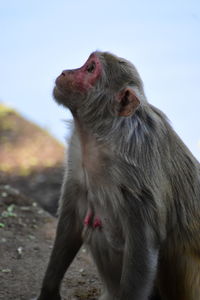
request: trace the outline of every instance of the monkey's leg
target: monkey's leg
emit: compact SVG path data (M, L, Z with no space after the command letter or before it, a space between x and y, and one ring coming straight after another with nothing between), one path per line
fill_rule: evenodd
M122 277L121 275L120 287L119 300L139 300L147 300L150 295L153 288L157 268L159 248L156 242L156 235L153 229L147 219L142 208L137 206L137 200L132 199L132 203L130 203L129 207L129 211L125 213L126 218L123 218L124 224L124 232L126 232L123 262ZM127 197L128 201L130 199Z
M95 260L97 264L100 275L104 283L104 292L99 300L148 300L161 300L160 296L155 293L150 296L156 274L157 258L158 251L151 246L151 243L145 235L145 230L142 229L143 223L140 230L137 230L137 225L133 226L134 230L127 230L127 238L123 256L122 259L119 254L118 260L114 252L108 252L103 248L99 246L102 252L98 254L98 250L95 248ZM109 245L106 245L106 241L104 241L103 245L109 249ZM123 268L121 267L123 263Z
M161 300L161 299L160 295L154 295L150 296L149 300Z
M155 287L151 295L152 296L149 296L148 300L161 300L162 299L157 289Z
M41 292L38 300L59 300L61 299L59 291L61 281L67 269L78 251L82 244L81 233L81 228L77 225L76 208L77 199L80 195L80 191L78 189L76 184L72 184L68 183L70 184L66 184L66 192L64 192L64 197L61 209L60 214L54 245L48 266L43 282Z
M98 227L94 230L92 234L92 238L90 242L90 250L97 267L100 276L102 280L104 286L102 295L100 296L99 300L116 300L116 297L119 293L120 282L122 269L123 253L123 240L121 245L120 243L120 249L115 247L117 245L111 245L114 242L106 237L106 230L105 225L106 224L102 223L102 228L98 229ZM114 238L116 241L116 236Z
M158 278L160 286L161 293L162 299L179 300L200 300L200 257L194 255L194 253L189 253L189 249L186 251L176 248L174 250L173 245L170 241L165 245L162 257L161 258L159 271Z
M114 299L110 294L108 291L104 291L106 292L102 292L104 293L97 299L102 300L114 300Z

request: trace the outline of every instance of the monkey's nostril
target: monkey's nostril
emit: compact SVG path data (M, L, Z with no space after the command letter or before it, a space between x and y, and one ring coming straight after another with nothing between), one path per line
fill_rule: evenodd
M60 74L63 76L65 76L65 73L63 72Z

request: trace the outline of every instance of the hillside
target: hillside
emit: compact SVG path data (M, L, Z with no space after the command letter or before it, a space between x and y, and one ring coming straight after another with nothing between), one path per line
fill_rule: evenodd
M35 201L39 202L45 209L54 214L56 212L63 172L64 146L54 138L45 130L24 118L18 113L12 109L0 103L0 183L5 184L9 182L13 187L17 188L27 196L33 197Z
M41 168L51 167L62 162L64 150L63 146L45 130L25 119L12 109L0 103L0 171L11 173L15 172L21 175L27 175L35 169Z

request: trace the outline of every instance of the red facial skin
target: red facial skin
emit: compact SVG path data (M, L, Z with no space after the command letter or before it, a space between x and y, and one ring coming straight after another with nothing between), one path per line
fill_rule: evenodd
M79 92L83 93L86 92L93 87L96 81L99 77L101 75L102 69L101 63L98 57L95 53L92 53L84 65L80 68L72 70L64 70L61 74L56 80L56 85L59 90L64 94L69 92L70 91L74 90L75 92Z

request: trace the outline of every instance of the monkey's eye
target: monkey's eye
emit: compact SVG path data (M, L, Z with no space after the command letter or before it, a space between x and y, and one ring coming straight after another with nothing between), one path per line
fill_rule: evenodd
M95 62L91 62L87 67L86 69L88 71L86 72L93 73L93 71L94 71L96 66Z

